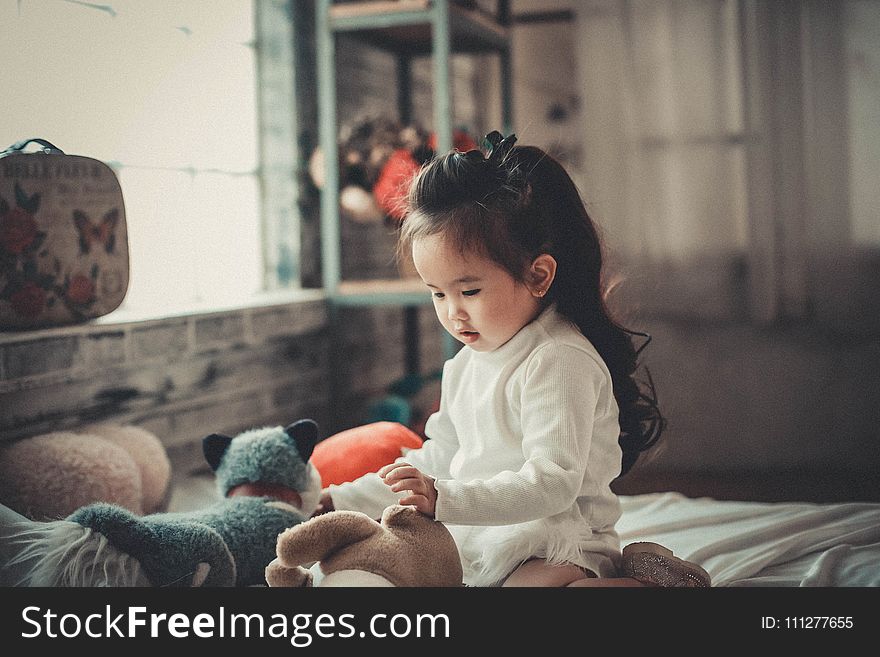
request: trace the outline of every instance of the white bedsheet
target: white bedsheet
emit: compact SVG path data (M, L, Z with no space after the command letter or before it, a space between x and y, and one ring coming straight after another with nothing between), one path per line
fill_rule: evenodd
M622 496L623 514L618 526L622 546L639 541L652 541L672 549L677 556L699 563L711 574L714 586L820 586L853 587L880 586L880 503L839 503L829 504L720 501L708 498L690 499L676 492Z

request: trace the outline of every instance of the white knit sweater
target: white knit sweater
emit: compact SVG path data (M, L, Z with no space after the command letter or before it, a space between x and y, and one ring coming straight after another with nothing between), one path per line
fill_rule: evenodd
M492 352L477 352L466 346L444 365L439 411L427 419L425 444L400 458L436 479L437 499L435 517L446 524L460 549L466 584L473 586L496 586L521 563L532 556L546 559L552 563L571 562L590 569L602 577L615 575L620 546L614 526L620 515L620 504L609 485L621 470L618 413L608 369L591 343L552 306L503 345ZM361 511L378 519L386 506L396 503L403 493L393 493L374 472L351 482L329 488L335 508Z

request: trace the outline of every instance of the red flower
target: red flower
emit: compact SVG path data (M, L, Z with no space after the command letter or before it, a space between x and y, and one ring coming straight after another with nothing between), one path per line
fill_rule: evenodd
M479 148L477 144L465 131L457 129L453 131L453 148L462 153ZM428 145L431 150L437 151L437 137L436 133L432 133L428 140Z
M65 295L67 300L74 304L81 305L87 304L95 300L95 287L93 282L89 277L82 275L75 275L69 282Z
M16 255L21 254L34 241L38 232L36 223L32 215L22 208L14 207L0 220L0 243L7 252Z
M19 315L30 318L37 317L43 310L46 300L46 292L32 281L28 281L18 290L10 296L10 302L14 311Z
M405 215L404 201L412 177L418 172L419 164L407 149L397 149L391 155L382 169L379 177L373 189L375 199L384 212L398 221L403 219Z

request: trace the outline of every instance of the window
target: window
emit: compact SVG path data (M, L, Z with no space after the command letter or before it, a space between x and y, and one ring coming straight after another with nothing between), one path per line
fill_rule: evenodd
M261 205L259 93L255 11L252 0L149 0L109 0L93 3L74 0L0 0L0 22L4 27L0 48L0 149L24 138L41 137L69 154L89 156L107 162L118 174L124 195L129 236L131 275L124 310L147 315L240 303L264 287Z

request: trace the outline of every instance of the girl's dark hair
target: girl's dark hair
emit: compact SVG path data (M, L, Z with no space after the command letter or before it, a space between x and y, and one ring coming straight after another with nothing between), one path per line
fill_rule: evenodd
M557 311L574 323L595 347L611 373L615 398L619 407L620 443L623 452L621 475L629 471L641 453L656 444L667 423L659 409L653 382L648 371L645 389L635 377L638 355L631 332L613 320L606 305L601 240L572 179L556 160L537 147L513 146L515 135L502 140L497 132L486 136L492 147L488 157L476 149L465 153L455 151L437 157L425 164L411 183L399 243L402 253L419 237L440 234L462 252L475 252L486 256L506 269L516 280L524 282L531 260L545 252L557 261L557 273L544 301L557 304Z

